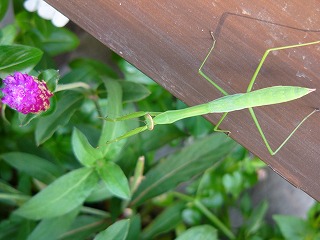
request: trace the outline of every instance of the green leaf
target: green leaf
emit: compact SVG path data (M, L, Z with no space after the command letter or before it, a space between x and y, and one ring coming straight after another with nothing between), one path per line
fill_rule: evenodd
M191 240L189 239L196 240L218 240L218 237L217 230L213 227L209 225L200 225L202 226L198 226L190 228L177 238L175 239L178 240Z
M120 82L123 90L123 97L122 101L125 102L136 102L141 100L145 98L150 95L151 92L144 85L135 83L133 82L126 81L122 81Z
M109 66L99 61L91 59L85 58L76 58L78 59L74 60L70 63L70 67L75 70L75 69L79 70L80 69L86 70L87 74L90 76L94 77L101 76L110 77L116 79L118 76L116 72Z
M86 70L87 69L80 68L78 69L72 69L62 76L59 82L61 84L71 83L76 82L90 82L90 79L92 82L92 78L91 77Z
M22 19L25 21L29 21L29 25L31 25L31 29L23 34L22 38L24 43L27 45L31 45L36 46L48 53L49 55L54 56L73 50L79 45L79 40L77 36L72 32L64 28L60 28L53 26L51 22L43 19L36 14L32 14L31 17L27 18L23 17Z
M318 202L316 203L309 209L307 214L307 218L310 223L315 226L320 226L320 214L319 216L320 208L320 203Z
M112 197L113 195L107 188L105 183L106 182L100 181L93 190L86 200L86 202L101 202L101 201Z
M88 141L90 145L94 147L95 149L98 144L98 140L101 132L101 129L96 126L97 125L92 124L92 120L90 124L89 121L87 124L86 122L80 123L80 122L76 124L76 127L84 134ZM81 111L88 112L88 115L90 110L90 113L96 114L96 111L97 110L92 108L92 103L91 101L88 105L88 101L83 104L87 105L82 108L81 107ZM96 119L96 115L92 116ZM90 107L89 105L90 103Z
M0 239L3 240L11 239L18 240L23 240L27 239L28 236L36 224L34 221L26 220L28 219L17 218L16 216L10 215L8 219L6 220L1 221L0 226Z
M127 236L130 224L130 220L128 219L124 220L120 220L113 224L104 231L99 233L94 239L95 240L125 240Z
M28 201L15 211L15 213L23 217L36 220L57 217L67 213L71 211L82 204L85 200L87 196L91 193L98 181L98 176L93 169L87 168L82 168L73 171L61 177L55 181Z
M230 174L225 174L222 179L222 182L225 189L227 193L232 194L236 199L241 192L242 192L243 188L242 189L243 181L243 177L239 171L236 171Z
M150 90L144 86L144 85L132 82L126 81L119 81L119 82L121 85L123 93L123 96L122 101L125 103L136 102L141 100L147 97L151 94ZM103 85L101 85L98 87L99 97L102 98L107 98L107 93Z
M200 213L199 209L198 209L194 207L190 207L192 208L187 208L183 210L182 214L183 222L188 225L190 226L199 225L201 224L202 217L202 213Z
M0 3L0 20L4 17L7 11L9 3L9 0L1 0Z
M54 69L49 69L42 71L40 75L38 77L39 80L44 80L46 82L48 89L52 92L54 92L58 83L60 76L58 71Z
M142 147L145 152L148 152L162 147L170 142L175 139L186 136L186 134L177 128L174 124L169 124L171 125L162 126L158 126L151 131L147 131L142 134L141 135L142 140L143 144Z
M246 233L247 231L247 236L253 236L258 232L262 225L263 224L265 215L268 209L268 203L265 201L264 201L261 203L256 207L254 209L252 213L247 221L246 226L247 224Z
M35 13L33 14L27 11L22 11L18 12L16 11L16 7L24 7L22 6L18 6L21 4L13 4L15 5L14 7L16 12L15 17L15 23L21 31L23 33L24 33L31 30L32 28L32 24L30 23L30 19L31 21L33 15L37 13ZM15 1L13 2L17 2L19 1ZM18 0L20 1L22 0ZM23 5L22 3L21 5Z
M10 239L16 239L15 237L17 233L17 231L21 226L21 219L19 219L20 221L14 221L13 219L9 219L13 217L12 216L7 219L0 222L0 238L1 240Z
M20 194L20 191L19 191L13 187L12 187L8 184L4 182L1 182L4 180L1 180L0 183L0 191L4 193L19 194Z
M224 134L213 134L213 135L197 141L193 144L184 148L178 153L167 158L154 168L149 171L137 190L134 194L132 199L133 199L131 204L138 205L148 199L175 188L181 182L189 180L196 175L201 173L211 166L219 161L224 159L227 155L236 145L230 138L226 138Z
M48 184L55 180L55 179L61 175L61 171L58 167L47 160L31 154L19 152L11 152L9 153L5 153L0 155L1 158L11 166L22 172L23 172L32 177L33 177L46 184Z
M121 198L125 199L129 199L130 197L130 190L129 185L127 179L125 175L119 166L113 162L109 161L105 162L101 162L98 167L97 170L100 176L105 183L109 191L113 193L115 195Z
M92 147L88 141L86 137L81 131L76 128L73 129L72 138L72 145L73 151L76 157L81 164L88 167L92 166L96 161L97 160L102 158L103 157L101 153L98 149Z
M135 67L126 61L122 59L118 62L118 65L121 70L125 76L125 78L127 81L145 84L156 84L153 80L144 74L139 70Z
M76 219L68 231L68 233L63 235L65 236L59 238L59 240L85 240L92 239L92 238L96 233L106 229L107 225L107 221L103 217L99 216L89 215L81 215L76 218Z
M175 228L177 224L181 221L181 213L185 205L184 203L179 202L177 203L172 205L167 208L150 223L143 231L142 235L142 239L153 239L158 235L161 233L165 233Z
M1 29L0 30L0 45L9 45L13 44L14 40L15 39L17 35L17 31L16 27L12 24L11 24ZM1 6L1 2L0 4Z
M13 1L10 1L13 3L14 13L17 14L17 13L22 11L23 12L27 12L27 13L29 12L25 11L25 9L23 5L24 1L25 0L17 0Z
M77 208L72 211L64 215L59 217L42 220L28 237L28 240L40 240L38 239L54 240L59 239L60 236L68 230L72 223L75 219L79 212L80 208Z
M35 132L35 136L37 145L40 145L52 136L54 132L62 126L66 125L69 121L74 112L78 109L82 101L83 96L79 94L71 92L72 93L68 92L63 94L62 98L58 101L57 106L55 110L51 115L41 118L37 124Z
M104 156L105 156L110 160L115 160L121 152L127 140L124 140L117 142L106 144L107 142L116 138L122 135L126 132L125 125L123 121L114 122L104 121L99 141L99 147ZM114 118L122 115L122 89L119 83L113 79L107 78L103 78L104 83L108 92L107 117Z
M17 71L24 72L28 72L33 69L35 65L39 62L42 56L43 52L37 48L27 46L17 45L0 45L0 77L3 78L10 74Z
M274 215L273 218L279 227L282 234L286 240L301 240L316 239L315 237L318 231L312 229L308 222L302 219L292 216L291 216Z
M128 232L128 236L127 234L126 240L135 240L140 239L141 229L141 219L140 215L135 215L130 218L130 226Z
M72 51L73 50L79 45L79 41L77 37L74 33L70 31L65 28L54 28L49 37L42 39L43 46L42 44L43 49L47 52L52 56L55 56L63 53Z

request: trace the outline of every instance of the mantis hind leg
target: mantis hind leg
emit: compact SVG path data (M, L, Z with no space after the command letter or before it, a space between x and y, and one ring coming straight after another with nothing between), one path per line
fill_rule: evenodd
M297 126L289 135L278 148L274 151L271 148L262 130L260 125L252 108L249 108L249 111L265 144L268 150L271 155L275 155L285 144L291 137L302 124L305 121L314 113L318 111L320 109L316 109L304 118ZM320 41L314 41L316 42L312 42L301 44L292 45L267 49L264 54L257 68L254 73L252 78L248 86L247 91L248 92L250 92L257 77L261 68L267 57L270 52L275 51L293 48L311 45L320 43Z
M261 68L270 52L282 50L293 48L301 47L310 45L319 44L320 42L320 41L316 41L312 42L301 44L292 45L279 47L267 49L261 59L258 66L255 71L249 84L247 90L247 92L250 92L252 90L253 86L254 83L261 69Z
M308 118L316 112L320 110L318 109L316 109L314 110L303 119L295 128L289 135L280 145L275 151L272 150L268 141L265 136L257 119L253 109L249 107L249 111L252 117L259 132L268 150L271 155L275 155L286 143L298 129Z

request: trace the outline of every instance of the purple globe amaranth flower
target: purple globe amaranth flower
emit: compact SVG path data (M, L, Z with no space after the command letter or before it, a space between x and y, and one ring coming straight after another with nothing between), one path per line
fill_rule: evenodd
M49 98L54 95L48 89L45 81L40 81L35 77L31 76L27 74L23 74L19 72L17 72L12 75L7 76L3 81L5 87L1 89L4 95L1 99L3 103L20 112L24 114L33 113L38 113L46 110L50 107L50 103Z

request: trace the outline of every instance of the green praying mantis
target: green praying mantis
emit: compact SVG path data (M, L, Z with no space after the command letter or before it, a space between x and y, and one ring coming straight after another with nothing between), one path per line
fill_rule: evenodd
M316 90L317 89L313 89L295 86L275 86L252 91L253 85L262 66L270 52L275 51L306 46L320 43L320 41L311 42L267 49L261 59L259 64L256 69L248 86L246 93L241 93L230 95L206 75L202 70L214 48L216 41L212 31L211 33L213 44L199 68L197 72L222 93L224 96L210 102L194 106L179 110L171 110L163 112L145 112L141 111L133 113L113 119L105 118L108 121L122 121L134 118L144 117L145 125L132 130L117 138L107 143L109 143L121 140L147 130L153 130L156 125L173 123L182 119L212 113L224 113L213 130L226 133L230 135L230 132L226 130L220 130L219 127L229 112L245 109L248 109L257 128L270 154L275 155L286 143L301 125L312 115L320 109L315 109L302 120L275 151L272 150L258 121L253 108L256 107L282 103L298 99Z

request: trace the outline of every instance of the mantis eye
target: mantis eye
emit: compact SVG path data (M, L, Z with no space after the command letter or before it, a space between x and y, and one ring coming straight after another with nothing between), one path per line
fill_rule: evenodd
M144 117L145 117L146 127L147 125L148 130L153 130L154 128L154 123L153 119L150 114L147 113Z

